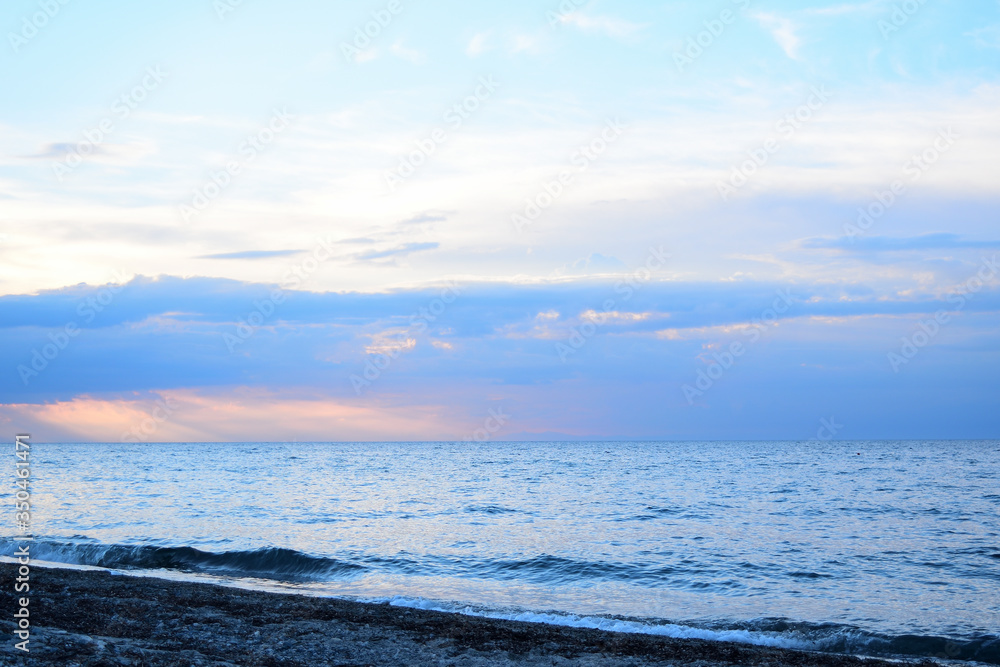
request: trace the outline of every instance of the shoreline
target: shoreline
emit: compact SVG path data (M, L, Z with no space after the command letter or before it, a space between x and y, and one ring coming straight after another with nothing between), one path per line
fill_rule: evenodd
M497 619L332 598L268 592L213 584L121 575L101 571L38 567L32 569L30 654L14 649L14 623L7 614L0 620L6 640L0 653L2 664L59 665L426 665L599 665L639 667L645 665L794 665L800 667L879 667L940 664L930 660L908 662L696 639L681 639ZM5 609L15 609L13 586L2 586ZM16 566L0 562L3 581L14 581Z

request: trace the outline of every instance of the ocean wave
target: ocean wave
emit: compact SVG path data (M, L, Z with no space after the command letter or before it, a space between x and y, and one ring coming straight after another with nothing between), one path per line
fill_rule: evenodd
M516 580L548 585L567 584L583 581L617 581L656 587L672 582L677 583L679 569L671 566L643 563L627 563L589 560L549 555L540 555L532 558L514 560L504 559L487 559L470 561L455 565L456 574L482 577L500 580ZM693 571L686 573L693 575Z
M545 554L525 559L481 559L400 553L393 555L355 554L341 559L312 555L291 549L272 547L250 550L212 552L189 546L101 544L82 537L72 540L38 539L32 547L33 558L53 562L121 569L171 570L288 581L323 581L342 580L377 571L391 574L480 578L504 581L515 580L547 585L570 584L582 581L616 581L653 586L672 584L699 588L707 584L696 579L697 567L680 568L644 563L626 563L570 558ZM12 555L15 547L13 542L0 541L0 555ZM721 582L713 585L731 586L735 582Z
M491 515L502 514L508 514L519 513L519 510L513 509L491 504L492 505L474 506L467 506L464 511L468 513L479 513Z
M886 657L930 657L1000 665L1000 638L996 635L970 635L962 638L909 634L894 635L878 634L851 625L796 622L781 618L704 622L579 615L561 612L486 608L414 597L397 596L362 599L370 602L519 621L671 637L723 641L793 649ZM442 568L442 564L402 554L391 558L368 556L354 562L315 556L282 547L215 553L187 546L127 545L104 545L82 537L72 542L36 539L31 548L35 560L137 572L162 570L222 576L222 583L238 579L298 583L352 580L369 571L381 570L407 574L426 574ZM632 580L643 575L632 567L548 556L516 561L472 561L456 565L468 576L491 576L527 580L538 578L549 582L583 577ZM0 555L12 556L16 546L12 540L1 539ZM657 572L656 576L666 576L671 572ZM800 576L814 574L795 572Z
M113 569L155 570L160 569L291 582L345 581L376 573L395 575L514 581L546 586L571 586L604 582L615 582L655 589L660 588L728 593L747 588L749 580L759 578L757 572L774 570L771 565L757 565L747 562L736 564L731 577L721 577L716 565L690 560L669 564L653 561L624 562L543 554L523 559L460 557L444 555L399 553L388 555L356 553L341 554L336 557L315 555L287 548L271 547L249 550L208 551L201 548L168 544L105 544L80 536L76 538L38 539L33 547L33 557L40 560ZM783 575L794 580L819 580L836 578L832 573L790 569ZM13 555L14 542L0 539L0 555Z
M365 570L364 566L310 555L294 550L274 547L243 551L210 552L187 546L178 547L145 545L108 545L86 542L72 542L36 541L31 548L32 558L37 560L124 570L174 570L182 572L206 573L240 577L250 577L292 582L301 581L319 581L356 576ZM7 556L13 556L14 545L3 546L1 553Z

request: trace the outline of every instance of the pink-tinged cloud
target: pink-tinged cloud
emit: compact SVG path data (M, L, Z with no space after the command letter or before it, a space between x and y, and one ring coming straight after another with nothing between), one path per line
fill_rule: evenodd
M191 390L171 390L134 398L109 399L83 395L72 399L39 404L0 404L0 422L20 432L27 431L38 441L147 441L151 442L288 440L315 441L462 439L470 433L469 425L448 420L446 407L426 405L387 406L366 401L364 405L353 405L318 396L277 397L273 393L257 389L237 388L223 395L212 395Z

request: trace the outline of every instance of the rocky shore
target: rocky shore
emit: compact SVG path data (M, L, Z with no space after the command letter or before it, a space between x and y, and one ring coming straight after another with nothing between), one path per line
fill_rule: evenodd
M4 640L0 654L2 665L184 665L280 665L299 666L342 665L415 666L555 665L634 666L657 665L783 665L837 667L898 667L903 663L698 640L683 640L499 620L334 599L268 593L204 584L115 575L104 572L32 567L30 599L31 619L30 653L16 650L12 611L0 618ZM13 585L2 585L4 610L17 609ZM14 582L16 566L5 563L0 565L4 582Z

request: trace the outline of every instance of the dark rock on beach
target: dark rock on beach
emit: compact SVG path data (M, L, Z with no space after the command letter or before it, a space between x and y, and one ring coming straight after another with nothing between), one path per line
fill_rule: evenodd
M326 598L269 593L205 584L116 575L105 572L32 567L30 598L31 622L30 653L16 650L12 611L0 618L5 639L0 650L0 665L179 665L286 665L293 666L346 665L439 665L444 666L531 665L641 666L646 665L782 665L838 667L898 667L906 663L697 640L684 640L491 619ZM3 609L17 609L13 585L3 585ZM16 566L0 563L4 582L14 582Z

